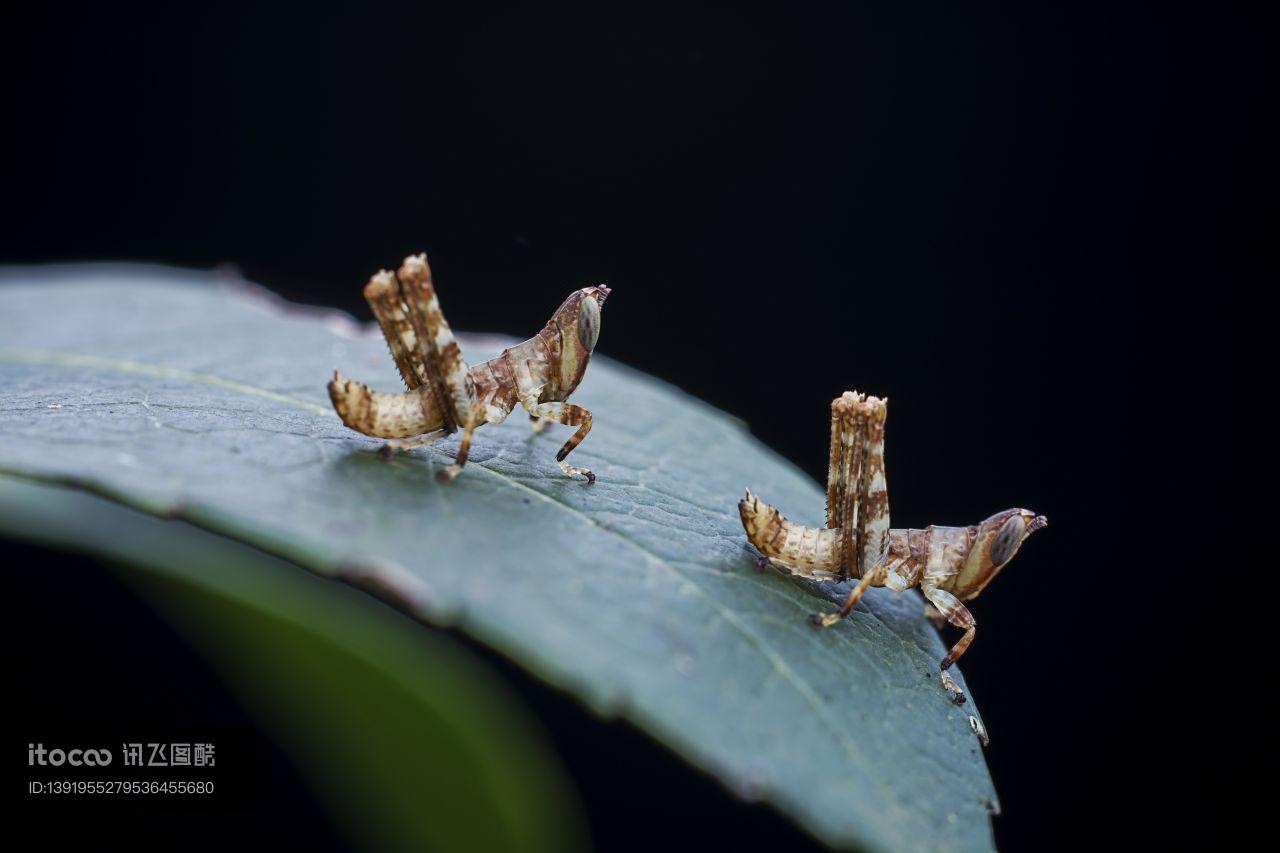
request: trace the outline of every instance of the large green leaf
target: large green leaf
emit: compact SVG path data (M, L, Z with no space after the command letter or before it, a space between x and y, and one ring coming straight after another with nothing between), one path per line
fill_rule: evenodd
M605 714L622 714L745 797L768 799L828 843L883 849L989 849L994 790L965 708L953 706L936 681L943 644L922 615L919 596L874 589L844 625L818 633L805 623L824 591L755 568L734 507L746 484L802 521L818 524L825 495L814 482L752 438L742 424L669 386L603 358L596 358L574 400L595 412L595 429L573 457L600 477L594 486L566 479L552 461L562 434L535 436L520 419L478 431L467 470L454 484L440 485L432 475L456 445L452 441L385 462L374 452L378 443L345 429L329 408L324 385L334 368L388 390L399 384L382 340L341 315L287 307L258 289L202 274L133 266L12 270L0 277L0 470L10 475L81 487L147 512L182 519L371 591L419 619L458 627ZM464 351L473 362L496 351L503 341L463 336ZM629 309L626 294L616 294L604 316L603 349L608 350L608 315Z

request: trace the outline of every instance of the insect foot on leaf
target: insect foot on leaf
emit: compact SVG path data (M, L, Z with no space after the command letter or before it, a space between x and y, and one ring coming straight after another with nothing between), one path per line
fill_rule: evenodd
M954 703L958 705L963 705L967 702L967 698L963 691L957 685L948 671L944 669L941 672L941 682L943 687L950 695Z

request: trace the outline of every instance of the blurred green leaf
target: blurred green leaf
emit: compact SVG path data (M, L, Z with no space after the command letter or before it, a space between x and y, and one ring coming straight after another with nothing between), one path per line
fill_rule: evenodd
M0 533L105 557L122 567L117 573L211 661L243 703L290 753L301 774L357 850L525 850L555 852L587 849L586 832L572 786L520 703L469 651L440 633L426 630L349 586L330 583L262 552L178 521L157 519L85 492L0 475Z
M13 476L80 487L152 514L182 519L370 591L423 621L456 626L606 714L622 714L745 797L767 799L829 843L880 849L983 849L992 846L989 821L995 794L965 709L950 704L935 678L942 642L923 618L919 596L873 589L852 617L834 631L815 632L805 624L819 594L838 599L839 592L756 571L734 507L745 485L809 523L820 523L824 491L753 438L739 422L654 379L597 356L574 400L594 411L596 427L573 458L599 475L594 487L566 479L552 461L564 434L534 435L520 419L478 431L467 470L454 484L440 485L431 476L457 444L450 441L384 463L374 452L379 443L346 429L331 412L324 387L334 367L387 391L400 385L380 337L335 313L292 307L251 286L204 274L134 266L15 269L0 277L0 470ZM462 336L464 352L473 363L498 351L504 340ZM607 350L610 313L632 309L621 291L610 299L601 340ZM444 309L467 292L445 291ZM548 294L548 314L562 294Z

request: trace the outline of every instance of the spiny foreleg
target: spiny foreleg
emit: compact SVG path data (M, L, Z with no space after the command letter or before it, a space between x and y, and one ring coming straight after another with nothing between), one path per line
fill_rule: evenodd
M593 421L591 412L585 408L566 402L549 402L539 403L533 398L527 398L521 402L531 416L570 426L578 426L577 431L565 442L556 455L557 464L568 477L579 475L584 476L589 484L594 483L596 478L593 472L588 469L570 465L564 461L571 451L577 447L591 430Z

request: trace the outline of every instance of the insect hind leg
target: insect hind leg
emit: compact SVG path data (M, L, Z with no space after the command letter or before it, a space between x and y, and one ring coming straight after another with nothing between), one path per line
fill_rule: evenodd
M433 287L431 272L425 254L406 258L397 273L402 294L413 329L418 355L424 365L428 385L432 388L444 417L444 427L449 430L463 428L471 419L471 410L476 397L475 383L450 327L444 316Z
M425 364L419 351L417 337L397 280L391 272L383 270L373 276L364 287L363 294L379 326L403 380L411 391L429 382Z

